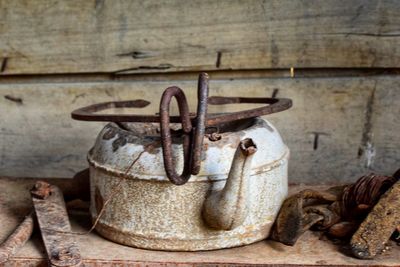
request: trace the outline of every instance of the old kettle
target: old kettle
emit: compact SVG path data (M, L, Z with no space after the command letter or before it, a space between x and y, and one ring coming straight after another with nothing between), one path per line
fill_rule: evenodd
M101 114L96 112L110 108L131 107L141 108L150 103L144 100L125 101L101 103L75 110L72 114L73 119L92 121L110 121L99 134L93 147L87 155L90 167L91 201L90 213L94 221L102 213L95 228L99 234L115 242L135 247L159 250L184 251L209 250L245 245L266 238L288 190L287 174L289 151L275 128L260 116L288 109L292 104L291 100L280 98L208 97L208 74L202 73L199 78L197 114L190 114L183 90L175 86L167 88L162 96L159 115L150 116L121 114ZM263 107L239 112L216 114L207 114L207 105L219 105L236 103L266 103ZM169 116L169 103L174 96L178 102L180 116ZM117 185L121 185L116 194L110 196Z

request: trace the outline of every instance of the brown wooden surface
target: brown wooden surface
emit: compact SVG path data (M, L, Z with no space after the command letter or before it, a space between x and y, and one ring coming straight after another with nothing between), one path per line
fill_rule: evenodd
M321 234L314 232L309 232L302 236L296 245L291 247L272 241L261 241L251 245L235 248L204 252L176 252L154 251L133 248L116 244L106 240L94 233L84 236L76 236L84 262L88 266L179 266L210 265L214 266L249 265L280 266L400 266L400 247L391 242L389 251L373 260L359 260L348 256L349 250L344 246L334 245L331 241L321 238ZM19 179L11 179L0 178L0 243L7 236L29 210L31 205L29 191L34 181L29 182ZM6 266L46 266L45 253L40 236L37 231L33 237ZM86 213L74 211L71 216L73 230L82 232L88 229L90 222ZM293 186L290 191L295 192L305 187ZM311 188L319 190L325 187L315 186Z
M18 0L12 1L0 0L0 74L110 72L121 73L163 72L234 69L296 68L357 67L400 67L400 4L397 0L376 1L354 0L330 0L302 1L282 0L228 1L194 1L176 0L161 2L157 0L143 1L120 0L116 1L97 0L89 1L54 1L46 0L30 1Z
M266 117L276 126L291 151L289 178L291 182L302 183L326 183L354 181L360 176L368 172L373 171L384 174L391 174L399 168L400 156L398 149L400 145L400 104L400 79L396 76L376 76L360 77L273 79L215 79L211 76L210 95L270 97L275 90L278 97L292 98L294 104L292 109ZM153 104L143 110L129 110L129 112L139 112L151 115L157 112L162 91L168 86L175 85L182 87L187 94L193 111L196 103L196 80L173 80L169 81L141 81L57 82L0 84L0 136L1 161L0 174L4 176L27 177L71 177L74 173L87 166L86 154L92 145L103 124L98 122L85 122L75 121L70 118L70 112L76 108L102 101L125 100L140 98L150 100ZM217 107L210 106L210 112L236 110L238 106L228 105Z

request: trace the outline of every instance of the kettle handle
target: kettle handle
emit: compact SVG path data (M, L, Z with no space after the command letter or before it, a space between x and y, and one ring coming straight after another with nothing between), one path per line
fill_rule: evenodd
M200 170L200 166L204 133L205 135L205 125L207 112L208 88L208 76L205 72L199 75L198 90L198 101L196 123L195 129L192 128L187 101L184 92L179 88L174 86L166 89L162 96L160 104L160 119L161 141L164 162L164 166L168 179L176 185L181 185L186 183L192 174L194 175L198 174ZM177 174L173 160L172 153L172 143L170 129L170 119L169 108L172 97L175 97L177 101L181 120L184 139L183 145L184 161L184 167L181 175Z

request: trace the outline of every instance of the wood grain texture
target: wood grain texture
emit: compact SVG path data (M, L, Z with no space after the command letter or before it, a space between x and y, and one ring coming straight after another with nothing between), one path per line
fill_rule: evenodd
M400 254L400 247L393 242L390 250L372 260L360 260L349 256L350 250L344 246L335 245L330 241L322 238L318 232L306 232L293 247L288 246L269 240L261 241L251 245L234 248L200 252L177 252L155 251L133 248L117 244L107 240L93 232L88 235L76 237L85 266L209 266L268 266L273 267L294 266L298 267L313 266L336 266L340 267L361 266L398 266ZM21 179L8 179L0 178L0 197L2 201L0 207L0 220L3 224L0 228L0 240L4 239L15 227L23 219L23 215L31 209L29 191L32 186L32 182ZM34 234L32 239L15 255L12 260L4 265L5 267L18 266L47 266L45 251L43 247L43 243L38 234ZM70 211L70 216L73 232L83 232L88 230L90 226L90 220L87 213ZM306 188L303 186L293 186L289 188L292 194ZM306 187L317 190L327 189L318 185L317 187Z
M369 67L400 67L400 3L395 0L376 1L358 0L351 1L343 0L297 0L211 1L196 1L174 0L161 2L156 0L142 1L114 0L73 1L45 0L30 1L18 0L12 1L0 0L0 75L36 73L78 73L91 72L123 73L164 72L210 70L284 68Z
M252 79L220 80L210 80L210 95L270 97L275 91L276 96L292 98L295 105L290 110L267 117L278 129L291 151L291 157L289 165L289 178L291 182L304 183L329 183L354 181L360 176L372 170L382 174L391 174L399 168L400 156L398 152L400 145L400 117L400 96L399 92L400 80L399 76L373 76L369 77L345 78ZM72 109L99 102L117 100L146 99L152 102L150 106L142 109L123 111L147 114L153 114L158 111L159 100L163 90L168 86L177 85L185 90L193 111L195 110L197 80L160 82L140 81L128 82L120 81L76 83L42 83L0 84L0 156L0 175L7 176L42 177L70 177L76 172L86 167L86 153L94 143L103 123L74 121L69 117ZM210 106L209 112L233 111L238 109L234 104L224 106ZM252 107L243 104L240 109Z

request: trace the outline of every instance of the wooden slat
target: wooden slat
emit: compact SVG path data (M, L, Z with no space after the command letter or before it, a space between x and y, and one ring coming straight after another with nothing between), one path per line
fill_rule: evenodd
M306 183L329 183L353 181L366 172L377 171L383 174L391 174L399 167L400 155L397 150L400 146L399 124L400 104L400 78L396 76L373 76L352 78L247 79L227 80L210 80L211 95L240 96L271 96L275 90L277 97L293 98L294 105L292 109L268 117L278 129L291 150L290 169L289 176L291 182ZM95 122L81 122L70 119L70 112L76 108L103 101L136 99L140 98L152 101L151 105L143 110L135 110L144 114L153 114L158 111L159 100L162 92L167 86L176 85L184 89L190 101L193 112L196 101L197 80L157 82L143 81L126 82L46 83L0 84L0 136L1 161L0 175L6 176L51 177L70 177L76 172L86 166L86 154L92 145L103 124ZM237 106L228 105L221 107L210 107L210 112L236 110Z
M103 238L94 232L87 235L76 236L85 266L199 266L252 266L250 265L275 267L294 266L298 267L325 266L350 267L359 266L398 266L400 255L400 247L393 242L389 243L391 249L371 260L362 260L351 257L349 248L342 245L336 245L331 241L321 237L321 233L309 231L299 238L295 246L288 246L269 240L263 240L251 245L234 248L211 251L193 252L177 252L155 251L133 248L114 243ZM28 181L21 179L8 179L0 178L0 199L4 200L0 204L0 220L2 224L0 228L0 241L5 239L8 235L31 209L29 190L33 185L32 181ZM35 234L17 254L3 266L7 267L16 266L47 266L45 252L43 248L43 243L39 235ZM86 213L70 211L70 218L72 226L74 232L86 232L90 227L90 220ZM294 186L290 187L291 193L307 188L318 190L327 189L320 186Z
M397 0L377 1L318 0L312 1L289 0L219 1L196 1L174 0L161 2L157 0L141 1L118 0L114 1L97 0L91 1L54 1L46 0L30 1L18 0L12 1L0 0L0 74L109 72L114 73L168 72L227 69L303 68L336 67L400 67L400 4Z

